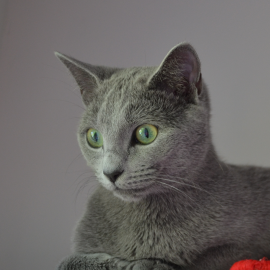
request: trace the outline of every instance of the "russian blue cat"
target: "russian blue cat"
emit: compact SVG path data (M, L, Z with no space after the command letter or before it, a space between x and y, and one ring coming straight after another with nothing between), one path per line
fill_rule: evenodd
M169 270L229 270L234 262L244 259L259 259L266 256L270 257L270 168L229 165L220 160L212 143L209 120L210 116L210 104L208 91L202 77L200 61L193 47L186 43L180 43L170 51L158 67L112 68L87 64L60 53L55 54L70 71L80 88L83 102L86 108L79 125L78 138L80 147L89 167L93 170L100 185L90 199L84 215L77 228L74 240L74 254L64 260L59 266L60 270L110 269Z

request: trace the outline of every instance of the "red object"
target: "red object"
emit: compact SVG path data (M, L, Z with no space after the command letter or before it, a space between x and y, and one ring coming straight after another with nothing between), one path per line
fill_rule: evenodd
M270 270L270 260L264 257L264 258L258 261L259 260L244 260L234 263L230 270Z

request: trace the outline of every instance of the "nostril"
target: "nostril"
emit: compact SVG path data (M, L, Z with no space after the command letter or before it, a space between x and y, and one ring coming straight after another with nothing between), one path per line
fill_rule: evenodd
M106 175L112 183L115 183L117 179L123 172L124 171L119 171L107 172L103 171L104 175Z

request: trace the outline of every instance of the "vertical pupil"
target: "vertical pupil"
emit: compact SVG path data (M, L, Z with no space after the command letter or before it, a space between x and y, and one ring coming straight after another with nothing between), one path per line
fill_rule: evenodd
M147 128L144 129L145 137L148 138L149 138L149 133Z
M97 132L92 132L92 136L96 143L98 140L98 136Z

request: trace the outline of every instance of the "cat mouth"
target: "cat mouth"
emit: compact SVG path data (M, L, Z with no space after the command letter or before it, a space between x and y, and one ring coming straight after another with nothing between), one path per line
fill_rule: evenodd
M133 188L125 189L116 187L115 191L120 192L133 193L140 192L144 191L150 187L148 186L140 188Z

